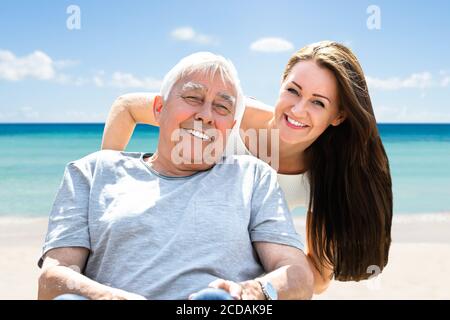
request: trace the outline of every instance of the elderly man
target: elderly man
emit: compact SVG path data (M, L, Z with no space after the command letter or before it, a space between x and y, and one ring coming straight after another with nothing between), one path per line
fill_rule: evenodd
M42 271L39 280L39 299L52 299L63 294L73 294L91 299L186 299L192 294L208 286L224 289L236 299L309 299L313 294L313 276L281 191L277 184L275 171L262 161L250 156L222 156L229 131L243 114L242 94L236 72L232 64L222 57L207 53L198 53L182 59L166 76L162 84L161 97L156 100L152 110L160 126L159 146L154 154L100 151L68 164L49 219L49 227L41 259Z

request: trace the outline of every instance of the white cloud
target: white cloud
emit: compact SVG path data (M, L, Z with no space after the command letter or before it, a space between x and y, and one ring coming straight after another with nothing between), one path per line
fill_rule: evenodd
M218 43L216 39L214 39L214 37L196 32L193 28L188 26L189 27L181 27L173 30L171 33L172 38L173 38L179 41L188 41L197 43L202 44L216 44Z
M414 73L409 76L404 78L398 77L393 77L384 79L367 76L366 79L370 88L375 89L387 91L391 91L403 89L414 88L423 90L427 88L440 88L438 87L447 88L450 84L450 74L445 70L440 70L438 74L434 75L430 72Z
M105 76L105 71L99 71L93 76L77 76L59 72L59 69L71 67L79 64L79 61L73 60L64 60L54 61L50 56L43 52L37 50L26 56L22 57L18 57L10 51L4 50L0 50L0 80L13 81L18 81L26 79L34 79L44 81L51 81L63 85L72 85L77 86L94 85L98 87L138 88L153 90L159 90L162 81L149 77L139 78L130 73L114 72L111 77ZM5 114L3 114L2 118L6 118Z
M118 72L114 72L110 77L103 71L99 71L90 77L75 77L64 74L60 74L54 79L58 84L80 86L93 85L100 88L114 87L123 89L130 88L136 88L151 90L159 90L162 81L151 77L138 77L130 73Z
M43 110L40 112L33 108L28 106L15 108L15 110L5 111L0 110L0 121L9 122L22 122L26 123L31 122L73 122L77 123L84 122L104 122L107 116L108 110L104 109L100 111L95 111L95 107L83 105L83 108L73 108L73 110L69 110L57 112L50 112Z
M344 45L347 47L351 48L353 47L353 43L355 43L351 40L346 40L343 42L343 46Z
M26 106L25 107L21 107L14 110L4 111L3 113L0 109L0 120L4 121L23 122L29 122L38 121L40 118L40 113L32 108L33 107Z
M15 119L14 118L17 114L17 112L12 112L10 111L6 112L0 111L0 120L5 121L11 121L11 119Z
M73 60L67 59L65 60L55 61L54 64L55 67L59 69L71 67L76 66L80 64L80 61L76 60Z
M112 76L112 80L110 81L110 85L115 87L124 88L141 88L151 90L159 90L161 85L161 80L156 79L147 77L145 78L139 78L129 73L115 72ZM101 83L100 81L96 84Z
M389 91L412 88L421 89L436 87L440 87L447 88L450 84L450 75L447 71L441 70L437 76L429 72L414 73L409 76L405 78L397 77L393 77L384 79L367 76L366 79L370 88L382 90Z
M32 109L34 108L28 107L24 107L20 108L21 115L27 120L35 120L39 119L39 112L38 112Z
M0 79L11 81L18 81L27 78L33 78L41 80L49 80L54 78L56 73L54 66L54 62L48 55L41 51L36 51L24 57L18 57L12 52L5 50L0 50Z
M13 81L15 82L27 79L34 79L44 81L53 81L62 84L73 84L78 86L83 84L87 81L80 77L75 78L69 75L59 72L60 69L71 67L79 64L79 61L73 60L62 60L54 61L49 55L44 52L37 50L32 53L22 57L17 57L13 52L6 50L0 50L0 80Z
M104 87L104 83L103 79L99 76L94 76L93 79L94 84L98 87Z
M446 87L449 86L450 82L450 76L446 76L442 79L441 80L441 85L442 87Z
M448 87L450 83L450 76L446 70L441 70L440 73L441 77L440 84L441 87Z
M107 116L106 112L88 112L80 110L71 110L73 111L68 111L64 114L59 115L59 117L64 119L65 122L104 122ZM62 120L57 120L60 121Z
M374 103L374 111L378 122L411 123L420 123L435 122L446 123L450 122L450 110L446 105L441 102L437 104L433 103L434 98L428 94L428 89L438 89L448 86L450 80L448 72L440 71L439 73L433 74L430 72L414 73L404 78L396 77L384 79L380 79L367 77L368 85L374 89L394 91L413 88L418 90L416 97L420 97L420 100L415 99L411 100L409 93L400 93L407 96L402 97L402 101L407 101L406 103L399 105L380 104Z
M173 36L172 37L178 40L184 41L188 41L194 39L195 35L195 31L190 27L183 27L173 30L171 34Z
M105 74L105 71L101 70L99 72L98 70L92 78L92 83L97 87L104 87L106 86L106 82L104 78Z
M83 86L88 84L91 82L88 78L77 76L79 77L70 76L72 75L62 74L57 74L53 81L59 84L66 85Z
M390 107L383 105L374 105L374 112L378 123L379 122L400 122L404 121L404 120L407 115L407 110L406 106L400 106Z
M250 47L251 50L261 52L279 52L290 51L294 49L294 47L292 43L282 38L270 37L265 37L267 38L263 38L259 39L251 44Z
M431 110L424 108L409 106L404 105L398 106L374 105L374 111L377 121L377 122L394 123L415 123L438 122L446 123L450 122L450 113L443 110Z
M375 78L368 76L366 77L369 87L374 89L387 90L397 90L407 88L414 88L423 89L431 87L436 85L430 72L423 72L421 73L415 73L405 78L393 77L385 79Z

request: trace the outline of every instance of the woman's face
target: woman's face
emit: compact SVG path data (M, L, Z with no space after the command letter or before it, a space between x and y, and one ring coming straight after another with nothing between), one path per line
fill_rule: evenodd
M339 105L336 79L333 73L329 70L320 66L313 61L300 61L294 66L282 85L278 101L275 108L274 122L275 128L279 129L279 135L281 140L287 143L292 144L310 145L331 125L335 126L341 123L344 119L339 111Z

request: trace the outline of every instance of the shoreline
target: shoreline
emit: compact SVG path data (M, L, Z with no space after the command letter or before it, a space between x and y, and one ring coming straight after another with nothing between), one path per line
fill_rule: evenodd
M388 263L378 280L374 280L355 282L345 282L333 281L327 291L320 295L315 295L313 299L450 299L448 270L450 270L450 213L438 213L436 214L405 214L394 215L392 230L392 243ZM37 299L37 281L39 274L38 261L47 228L47 217L10 217L0 216L0 254L3 258L0 262L0 299ZM294 220L297 231L304 236L305 222L305 216L295 216Z

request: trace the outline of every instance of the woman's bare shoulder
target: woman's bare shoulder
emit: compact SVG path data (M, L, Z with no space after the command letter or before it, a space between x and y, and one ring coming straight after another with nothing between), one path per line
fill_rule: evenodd
M273 117L274 108L273 107L262 102L256 99L251 97L247 97L245 101L246 108L243 116L243 120L241 126L241 128L245 130L249 128L266 128L269 122Z

